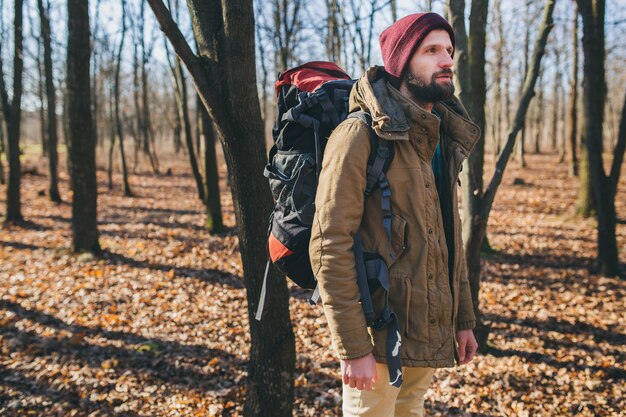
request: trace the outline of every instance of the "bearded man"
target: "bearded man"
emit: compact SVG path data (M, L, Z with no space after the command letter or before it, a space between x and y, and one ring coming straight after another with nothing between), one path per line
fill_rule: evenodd
M393 143L394 157L386 173L390 190L391 226L388 234L382 222L380 188L365 198L368 159L371 151L369 127L357 118L348 118L333 131L326 146L316 197L316 209L310 245L310 255L334 345L340 360L343 385L343 416L401 417L423 416L423 397L431 381L434 369L469 363L476 351L477 344L472 331L475 321L465 263L457 203L457 183L462 164L480 137L479 129L469 118L465 109L454 95L453 75L454 31L445 19L434 13L419 13L404 17L385 30L379 38L385 67L371 67L355 84L350 95L350 110L370 113L374 134ZM386 342L388 327L377 330L368 327L360 302L354 247L357 233L362 243L363 252L378 254L384 261L389 273L388 303L396 324L401 370L390 377ZM374 292L371 297L378 306L381 296Z

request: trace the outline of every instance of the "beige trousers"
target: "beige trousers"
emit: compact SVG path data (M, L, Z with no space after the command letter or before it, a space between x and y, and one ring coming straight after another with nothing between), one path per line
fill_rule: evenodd
M424 396L429 386L434 372L434 368L403 367L403 382L400 388L389 385L389 375L387 365L376 363L376 369L378 378L371 391L361 391L343 384L343 417L424 417Z

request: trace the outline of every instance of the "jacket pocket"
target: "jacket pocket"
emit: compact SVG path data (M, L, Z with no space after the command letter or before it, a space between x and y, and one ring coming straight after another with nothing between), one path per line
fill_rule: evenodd
M399 216L394 213L391 223L391 262L389 263L389 267L394 264L403 253L406 249L406 220Z

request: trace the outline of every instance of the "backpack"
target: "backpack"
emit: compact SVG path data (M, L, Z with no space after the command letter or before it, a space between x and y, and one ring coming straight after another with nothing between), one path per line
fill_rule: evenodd
M309 244L315 207L315 196L325 147L330 134L345 118L357 118L368 127L371 150L367 166L366 197L379 187L382 193L383 221L389 244L391 237L391 226L390 189L385 174L394 156L393 143L378 137L371 126L371 116L362 111L349 114L349 95L355 81L335 63L314 61L292 68L280 74L275 85L277 97L277 117L272 132L274 143L269 153L269 161L264 170L264 176L268 178L275 205L269 219L268 240L268 259L256 316L256 320L261 320L269 285L267 278L271 263L301 288L314 290L309 302L314 305L320 297L309 256ZM389 335L387 342L388 362L391 375L398 375L393 385L398 386L401 382L401 368L399 356L400 337L394 313L388 308L387 296L389 288L388 272L381 256L363 253L361 240L358 234L355 238L354 249L361 302L368 324L378 330L388 327ZM373 311L371 292L382 286L386 291L384 311L378 315ZM393 350L397 357L389 357Z

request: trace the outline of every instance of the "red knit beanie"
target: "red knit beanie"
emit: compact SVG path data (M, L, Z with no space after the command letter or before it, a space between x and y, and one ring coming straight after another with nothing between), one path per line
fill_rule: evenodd
M418 13L409 15L397 21L392 25L383 31L380 37L380 42L384 66L387 72L395 77L400 78L405 67L419 45L428 34L430 32L435 29L441 29L445 30L449 33L452 46L455 47L455 37L453 29L447 21L437 13L430 12L426 13Z

